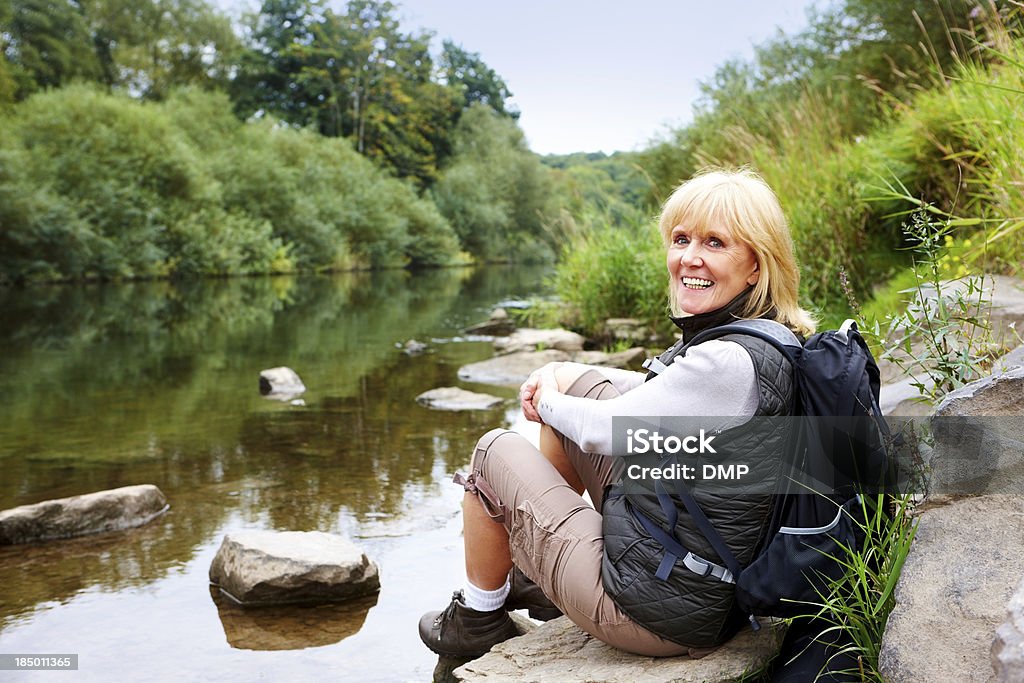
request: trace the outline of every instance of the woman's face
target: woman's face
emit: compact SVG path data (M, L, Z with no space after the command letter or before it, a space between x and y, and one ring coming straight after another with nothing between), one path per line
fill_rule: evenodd
M722 308L747 288L757 282L760 275L753 250L736 239L730 229L723 225L711 226L700 233L681 224L673 228L667 252L667 264L675 294L675 300L682 311L689 314L697 314L709 312Z

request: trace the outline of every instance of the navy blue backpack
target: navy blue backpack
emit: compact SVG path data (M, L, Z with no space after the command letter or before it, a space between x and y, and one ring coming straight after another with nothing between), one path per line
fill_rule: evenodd
M817 334L802 344L788 328L771 320L744 320L706 330L694 338L690 345L729 335L750 335L771 344L790 361L794 369L794 416L800 416L788 438L791 471L785 480L790 483L775 495L766 542L749 565L742 568L685 486L677 486L674 495L681 499L698 528L718 554L736 585L736 605L747 614L754 629L760 628L753 615L792 617L807 613L807 602L819 602L831 583L842 578L845 569L839 560L846 551L859 549L864 537L857 522L875 494L891 490L895 471L890 459L890 431L878 406L880 371L853 320L847 320L840 329ZM805 482L827 482L827 486L809 488ZM675 541L659 533L663 546ZM662 508L671 504L663 499Z

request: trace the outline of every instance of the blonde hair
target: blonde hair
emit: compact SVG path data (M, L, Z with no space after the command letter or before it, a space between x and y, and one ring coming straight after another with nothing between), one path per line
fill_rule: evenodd
M666 201L662 210L659 226L666 249L670 242L672 230L682 224L698 233L705 233L720 225L726 225L734 236L754 252L760 275L740 316L750 319L773 315L776 320L804 337L814 334L816 323L810 313L800 307L798 299L800 275L794 255L791 235L777 196L762 178L750 169L742 168L735 170L704 170L679 186ZM673 314L680 315L674 288L670 288Z

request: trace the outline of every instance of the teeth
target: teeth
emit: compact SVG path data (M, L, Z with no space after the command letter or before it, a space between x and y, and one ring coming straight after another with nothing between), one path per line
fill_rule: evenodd
M685 287L702 289L712 286L713 282L705 279L690 277L683 277L682 280Z

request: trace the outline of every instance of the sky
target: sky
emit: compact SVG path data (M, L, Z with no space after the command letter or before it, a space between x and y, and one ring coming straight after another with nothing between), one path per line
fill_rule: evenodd
M807 26L806 7L826 5L821 0L440 0L396 0L403 30L422 28L435 31L438 49L443 38L449 38L471 52L475 52L505 80L521 113L520 122L532 150L541 154L602 151L607 152L640 150L671 127L678 127L692 120L692 108L699 95L699 81L710 79L717 67L731 58L751 58L754 46L782 31L790 34Z
M643 149L668 130L688 123L699 94L699 82L711 78L717 67L732 58L750 59L754 46L782 32L793 33L807 26L806 8L828 6L828 0L394 0L403 31L429 30L435 34L434 53L440 54L442 40L449 39L477 54L504 79L521 114L519 121L532 151L542 154L601 151L608 153ZM219 0L217 4L235 11L259 8L259 0ZM345 0L328 0L328 4L343 8Z

